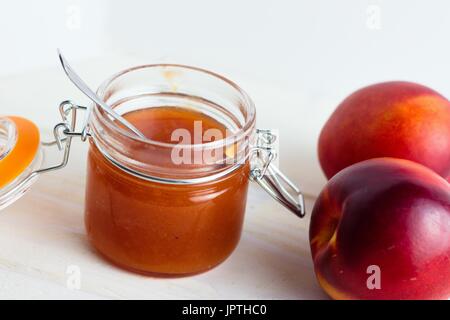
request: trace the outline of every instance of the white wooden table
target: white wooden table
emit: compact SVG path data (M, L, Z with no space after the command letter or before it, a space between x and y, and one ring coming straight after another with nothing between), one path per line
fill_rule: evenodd
M296 217L274 201L256 185L251 185L243 234L238 248L226 262L206 273L186 278L164 279L147 277L127 272L106 262L93 252L86 239L83 218L86 145L74 140L74 148L68 168L41 176L30 192L17 202L0 213L0 298L75 299L126 299L130 298L143 299L310 299L327 298L315 280L309 248L308 237L309 214L316 196L325 181L317 163L315 147L320 125L330 111L322 106L335 105L335 101L314 101L302 92L286 92L267 83L259 83L244 75L229 73L231 77L249 92L257 104L259 128L280 128L281 148L281 168L301 186L307 195L308 217L302 220ZM55 62L55 67L48 70L39 70L19 75L0 78L0 113L26 116L35 121L46 134L59 119L57 107L60 101L70 98L82 104L87 102L66 79ZM137 57L110 57L105 59L75 63L75 67L95 86L112 73L125 67L148 62ZM80 271L80 288L73 287L73 271Z

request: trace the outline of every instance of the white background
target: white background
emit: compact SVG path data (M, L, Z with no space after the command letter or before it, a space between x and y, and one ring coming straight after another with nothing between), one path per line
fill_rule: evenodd
M449 61L450 2L443 0L346 0L282 1L194 0L190 1L100 0L47 0L33 1L3 1L0 13L0 33L1 45L0 74L8 74L55 64L55 47L62 47L72 59L94 57L112 53L127 53L144 55L148 61L165 60L198 64L211 68L218 67L228 71L239 70L255 78L260 78L283 87L307 91L311 94L344 93L366 83L389 79L406 79L424 82L441 91L450 91L450 84L445 79L450 70Z

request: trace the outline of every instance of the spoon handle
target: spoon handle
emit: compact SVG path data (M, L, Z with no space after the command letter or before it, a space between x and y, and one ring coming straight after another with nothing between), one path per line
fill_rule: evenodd
M119 122L123 125L128 129L139 137L145 139L146 137L134 126L109 106L92 90L89 87L77 74L70 66L65 58L58 49L58 54L63 68L66 74L73 84L91 100L98 105L113 118Z

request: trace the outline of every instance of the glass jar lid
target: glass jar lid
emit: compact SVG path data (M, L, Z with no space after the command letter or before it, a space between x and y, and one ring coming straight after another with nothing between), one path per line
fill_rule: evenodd
M31 185L34 180L29 177L41 163L42 157L40 150L40 135L37 126L32 122L24 118L12 116L0 117L0 209L5 207L20 197Z

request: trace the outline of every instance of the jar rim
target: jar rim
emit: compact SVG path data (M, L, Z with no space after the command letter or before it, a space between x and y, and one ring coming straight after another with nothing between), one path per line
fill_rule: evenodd
M218 146L226 146L232 144L249 135L254 128L254 124L256 119L256 109L254 104L249 96L239 85L225 77L214 72L202 68L181 64L163 63L161 64L147 64L131 67L114 74L105 80L99 87L96 92L98 96L104 99L105 94L108 88L114 81L122 76L137 70L152 68L176 68L184 70L199 72L214 78L220 80L233 88L240 96L244 103L247 113L244 124L236 132L221 139L209 142L198 144L185 144L182 148L196 148L200 147L205 149L210 148L214 148ZM108 128L119 133L127 138L143 143L160 147L173 148L174 144L159 141L147 138L142 138L115 124L113 120L106 116L106 113L96 104L94 104L94 111L101 114L103 122Z

